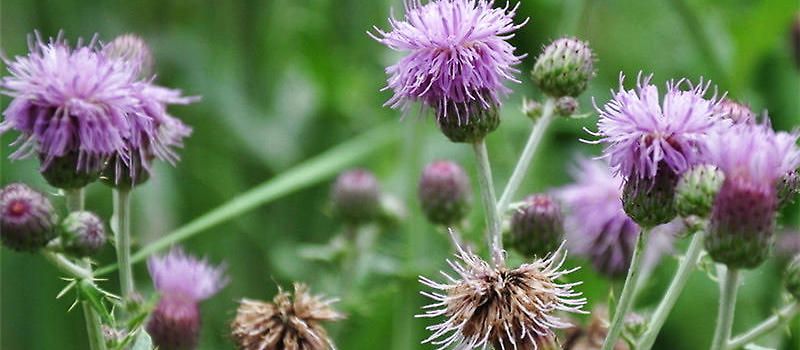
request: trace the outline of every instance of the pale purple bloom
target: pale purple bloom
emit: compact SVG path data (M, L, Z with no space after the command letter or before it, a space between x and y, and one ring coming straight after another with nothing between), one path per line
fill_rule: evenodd
M492 8L493 2L484 0L441 0L429 2L423 5L419 0L406 0L406 14L402 20L390 18L391 31L387 32L375 27L376 34L369 33L374 39L395 50L409 53L397 63L385 69L389 76L386 89L394 90L394 96L385 104L392 107L406 109L412 102L422 102L436 110L438 118L446 118L448 109L460 115L450 116L466 120L461 114L469 112L468 103L477 104L486 110L500 104L500 95L511 91L502 84L507 80L519 82L513 75L519 71L513 67L525 56L514 55L515 47L506 41L513 36L515 31L526 23L515 24L512 19L520 3L512 8Z
M554 191L555 195L565 204L567 214L565 219L566 241L571 250L588 258L596 270L610 277L623 277L628 269L637 237L641 231L640 227L624 212L621 200L622 193L621 189L622 179L618 176L613 174L607 163L601 160L592 160L580 158L571 172L575 181ZM655 264L665 252L670 250L675 227L668 224L655 229L648 243L645 258L650 266ZM669 227L673 229L661 229Z
M23 133L15 143L20 145L10 158L24 158L36 153L43 154L42 169L46 169L54 157L61 157L73 152L79 153L77 168L89 171L98 169L108 157L115 153L124 153L128 146L125 140L130 137L132 120L143 123L147 117L139 113L140 101L132 94L136 87L136 75L130 63L115 59L109 59L99 52L96 37L84 46L80 40L74 49L60 36L45 43L37 33L29 41L30 53L26 56L17 56L14 61L6 61L10 75L1 80L2 93L11 96L12 100L3 114L5 118L0 125L0 133L15 129Z
M214 295L230 281L224 274L224 266L215 267L208 263L205 259L201 260L186 254L181 248L173 248L166 254L162 256L153 256L148 259L147 266L156 289L163 294L178 295L196 301L202 301Z
M608 144L603 153L616 173L624 177L651 178L655 177L661 162L676 174L680 174L690 166L700 161L706 135L723 122L715 109L718 102L715 95L709 99L704 98L711 83L701 80L695 85L685 79L669 82L662 103L660 101L658 88L650 83L651 75L644 77L639 73L636 90L626 90L622 85L625 76L620 73L620 86L614 97L601 108L594 105L599 115L597 136L602 137L595 142Z

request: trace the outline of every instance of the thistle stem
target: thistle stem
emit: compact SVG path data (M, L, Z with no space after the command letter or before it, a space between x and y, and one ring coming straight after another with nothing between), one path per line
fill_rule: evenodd
M130 247L131 243L130 232L130 198L131 190L125 190L115 189L113 192L113 204L114 212L113 229L115 237L117 258L118 267L120 267L119 271L121 290L122 297L129 295L135 291L135 287L130 258Z
M502 266L504 262L502 241L501 236L500 220L497 209L497 202L493 186L492 173L485 141L483 140L473 143L473 147L478 173L478 178L480 186L482 202L485 214L487 229L487 239L491 253L494 266Z
M722 350L726 348L730 336L733 323L736 299L736 294L738 286L739 276L739 270L728 267L724 279L721 280L720 302L716 326L713 340L711 346L710 350Z
M643 228L641 233L637 236L637 240L626 279L608 333L601 350L609 350L613 349L620 335L625 317L632 307L635 298L637 285L641 270L641 265L643 253L647 239L652 228Z
M89 343L89 350L106 350L106 345L104 336L102 331L100 319L96 312L88 302L84 301L82 304ZM66 205L68 212L80 211L84 209L84 188L74 189L65 190ZM70 266L62 263L69 261L62 256L58 259L59 256L52 253L45 253L45 255L51 262L54 261L52 258L59 262L55 266L62 267ZM85 274L81 277L91 281L93 277L91 265L88 261L83 261L83 267ZM53 258L48 254L54 254Z
M83 279L91 279L92 277L91 272L84 268L74 263L67 258L61 254L52 251L42 250L41 253L43 257L52 263L56 267L63 272L68 274L72 277Z
M549 97L545 102L542 115L534 124L526 144L514 169L497 204L497 213L504 213L508 208L510 202L518 190L525 175L530 167L532 159L542 139L546 129L548 128L554 118L555 99Z
M789 321L800 313L800 302L794 301L780 310L774 315L764 321L746 332L735 337L727 343L727 349L731 350L736 349L756 340L766 334L778 328Z
M637 350L649 350L653 345L659 332L676 302L687 282L690 275L694 268L703 249L703 242L705 235L705 231L701 230L695 234L677 270L669 287L647 326L645 331L638 343Z

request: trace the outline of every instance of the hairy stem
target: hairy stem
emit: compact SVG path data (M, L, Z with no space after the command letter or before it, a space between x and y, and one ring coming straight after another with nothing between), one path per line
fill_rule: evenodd
M711 346L710 350L722 350L726 348L730 336L733 323L737 291L739 279L739 270L728 267L725 275L721 282L720 301L716 326L713 340Z
M119 267L119 273L121 289L121 293L123 297L127 296L135 291L135 286L130 259L130 247L131 243L130 230L130 209L131 205L130 200L131 190L123 190L115 189L113 192L113 207L114 212L113 229L116 243L117 263Z
M485 219L487 227L487 239L491 253L494 266L502 266L504 262L502 241L500 224L500 220L497 209L497 203L495 193L493 186L492 174L485 142L486 141L482 140L477 142L473 143L473 147L478 173L482 202L485 213Z
M742 334L735 337L727 343L727 349L731 350L736 349L756 340L761 337L787 323L800 313L800 302L794 301L778 311L772 316L756 326Z
M620 335L625 318L632 306L635 298L638 281L640 275L642 258L647 238L650 232L651 228L643 228L641 233L637 237L637 241L634 250L629 269L614 315L613 319L610 325L608 333L601 350L609 350L613 349Z
M530 167L532 159L541 141L546 130L554 118L555 98L549 97L545 102L542 115L534 124L526 144L514 169L497 204L497 213L504 213L507 209L510 202L518 190L525 175Z
M701 230L695 234L677 270L669 287L647 326L645 331L638 343L637 350L649 350L653 345L659 332L676 302L687 282L690 275L697 263L697 261L703 249L703 242L705 235L705 231Z

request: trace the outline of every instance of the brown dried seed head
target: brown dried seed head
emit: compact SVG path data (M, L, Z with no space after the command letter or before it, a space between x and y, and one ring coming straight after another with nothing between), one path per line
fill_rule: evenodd
M288 292L280 290L271 303L248 299L242 299L235 318L231 325L232 329L232 335L240 350L326 350L335 348L326 331L318 322L337 321L345 317L330 307L335 300L310 295L309 289L305 284L294 283L294 297Z

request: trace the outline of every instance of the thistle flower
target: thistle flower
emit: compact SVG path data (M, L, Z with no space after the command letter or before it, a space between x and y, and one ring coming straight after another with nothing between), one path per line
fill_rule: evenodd
M607 144L604 153L615 173L626 179L626 212L641 225L652 226L670 221L675 215L672 189L680 174L701 160L705 137L722 122L716 111L718 102L714 96L710 99L703 98L711 83L700 80L696 86L684 79L668 82L663 102L659 104L659 90L649 82L652 75L644 77L639 73L636 90L625 90L622 84L625 77L620 73L620 87L614 98L601 108L594 105L599 115L597 136L602 137L594 142ZM684 84L688 90L683 89Z
M242 299L235 318L231 325L233 336L240 350L323 350L336 348L325 330L319 322L331 322L340 320L345 317L330 307L336 299L325 299L321 296L313 296L309 294L309 288L303 283L294 283L294 296L289 293L279 289L279 293L274 298L272 303L248 299Z
M736 125L710 135L707 150L708 162L716 165L727 175L714 203L709 224L709 234L706 240L706 249L715 261L726 264L733 268L752 268L760 264L768 255L776 224L776 213L779 203L776 184L787 173L796 169L800 163L800 151L796 144L798 133L774 132L767 123L753 125Z
M406 14L402 20L390 18L391 31L386 32L374 26L376 34L368 33L372 38L394 50L410 52L397 63L387 68L388 79L386 89L394 90L394 95L385 105L406 110L412 102L420 102L434 109L438 120L452 119L467 124L471 115L500 106L500 96L511 92L503 85L506 80L519 82L513 75L519 72L515 67L524 56L514 55L515 48L505 40L513 37L513 32L527 23L514 24L513 19L519 4L512 8L492 8L493 2L484 0L434 0L423 5L419 0L405 0Z
M340 174L332 186L330 196L334 214L344 221L350 224L358 224L367 222L375 218L379 214L380 202L380 190L378 181L372 172L361 169L351 169Z
M579 254L587 257L597 271L610 278L624 277L628 269L637 237L642 229L625 213L620 199L622 195L622 179L614 174L605 161L579 158L571 172L574 182L555 190L553 194L564 203L566 211L565 223L567 243L572 250ZM653 232L644 254L644 265L653 266L671 246L671 235L662 234L673 230L659 230Z
M57 224L58 218L50 201L46 196L23 183L12 183L0 190L0 238L5 246L18 251L35 251L45 245L56 236L55 225Z
M162 296L147 325L147 330L156 345L165 349L193 349L196 345L201 319L198 307L199 302L209 298L215 294L229 282L228 278L224 276L224 267L214 267L204 260L199 260L184 253L181 249L173 248L170 252L161 257L153 256L149 259L147 265L156 289Z
M421 175L418 187L418 195L422 209L429 221L436 224L449 225L457 223L463 219L469 211L471 204L472 194L469 179L465 171L456 163L449 161L437 161L426 166Z
M581 309L586 303L586 298L577 298L582 294L572 289L583 282L558 284L557 279L580 268L559 271L567 254L560 248L548 257L511 269L502 266L494 267L479 257L458 247L457 257L461 262L447 261L460 278L454 278L443 272L448 281L443 284L421 276L419 282L440 292L420 292L436 302L424 307L426 311L416 317L432 318L442 316L446 318L443 322L426 328L434 333L422 342L436 344L441 350L453 345L455 349L473 349L490 345L497 349L538 349L541 344L548 344L553 336L553 330L571 326L554 315L556 311L586 313Z
M82 257L93 255L102 248L106 241L106 232L104 223L96 214L86 211L76 211L71 213L60 223L60 235L63 247L66 252Z

